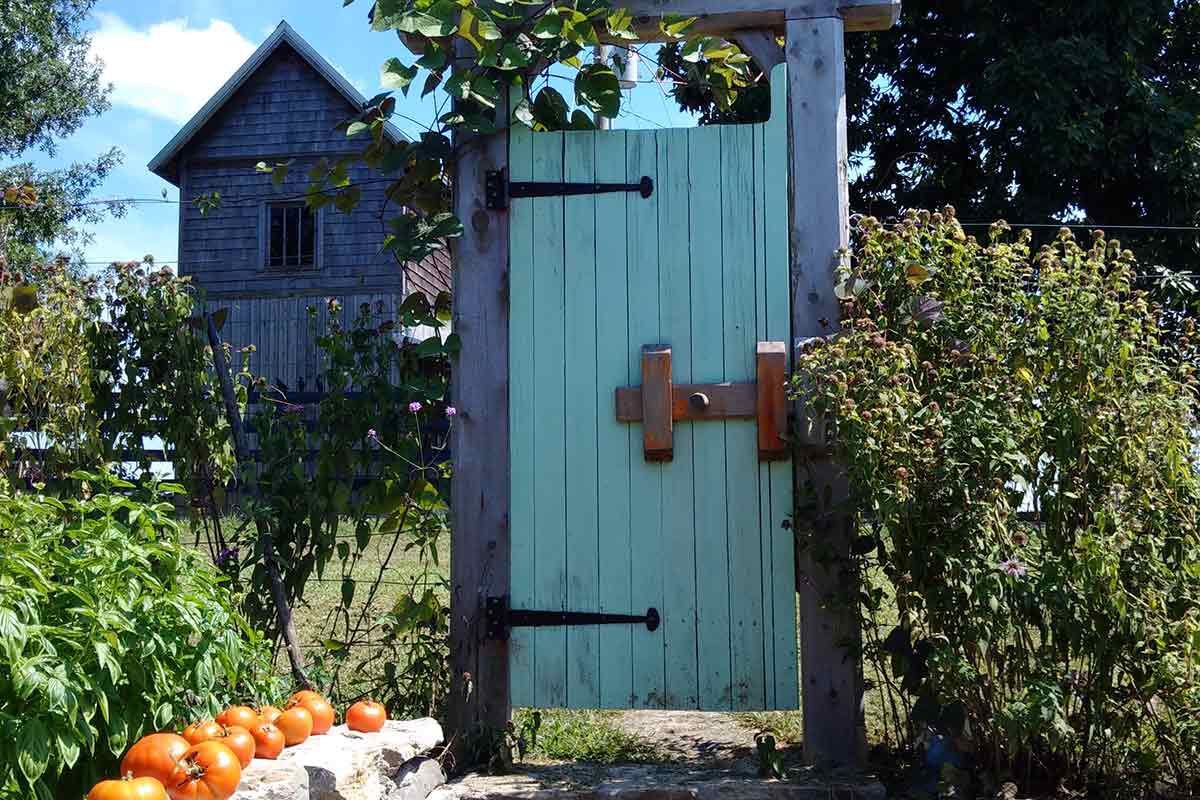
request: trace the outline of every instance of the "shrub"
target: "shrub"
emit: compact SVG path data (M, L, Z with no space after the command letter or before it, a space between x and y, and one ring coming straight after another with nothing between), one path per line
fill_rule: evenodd
M140 503L119 493L133 486L109 477L76 473L87 499L60 500L44 496L0 494L0 744L0 798L80 797L98 776L115 774L119 754L142 734L213 713L228 702L252 698L274 700L283 690L271 676L269 648L239 615L222 577L196 553L179 545L173 506L154 497Z
M258 529L270 532L287 600L301 608L317 594L315 581L336 581L340 590L312 627L317 644L306 652L311 676L332 699L347 702L369 695L386 704L392 717L438 714L448 687L448 586L438 556L447 528L449 472L445 441L455 413L446 405L450 354L457 346L458 336L436 334L448 317L450 297L444 294L432 305L421 293L412 293L397 310L397 318L380 324L365 304L345 327L334 313L328 326L312 330L324 366L318 383L327 389L320 402L308 408L288 402L286 391L267 389L253 424L259 440L261 466L252 480L255 494L243 507L255 524L245 525L230 551L240 556L223 564L230 575L248 585L245 610L249 618L269 632L277 627ZM402 334L420 328L436 332L418 344ZM340 310L335 299L329 301L331 312Z
M859 596L869 625L894 602L898 623L886 636L868 637L867 655L879 664L893 728L909 742L928 731L952 736L965 769L988 780L1047 781L1138 797L1162 780L1182 794L1200 790L1200 681L1200 530L1200 483L1193 465L1196 394L1188 336L1169 343L1160 336L1156 312L1138 286L1132 254L1097 231L1085 248L1065 228L1052 243L1033 251L1028 230L1014 237L1003 222L993 226L988 244L967 237L948 208L943 214L913 213L889 228L868 217L838 291L843 304L844 330L804 346L793 384L815 418L823 420L848 471L862 535L853 545L853 567L873 576Z
M188 281L148 263L116 264L97 277L81 277L59 263L40 267L25 278L0 273L0 483L6 477L20 488L38 484L51 493L73 489L66 476L75 469L97 470L114 463L132 465L129 475L145 476L152 460L145 440L160 437L177 479L187 485L200 505L209 507L234 470L234 457L207 341L197 334L197 293Z

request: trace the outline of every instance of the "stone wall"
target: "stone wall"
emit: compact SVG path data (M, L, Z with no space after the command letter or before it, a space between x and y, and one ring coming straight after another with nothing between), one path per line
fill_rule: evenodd
M336 726L324 735L312 737L303 744L289 748L276 760L255 759L243 772L243 781L232 800L425 800L431 792L446 780L441 765L426 755L443 741L442 728L433 718L403 722L391 721L379 733L365 734L351 731L344 726Z

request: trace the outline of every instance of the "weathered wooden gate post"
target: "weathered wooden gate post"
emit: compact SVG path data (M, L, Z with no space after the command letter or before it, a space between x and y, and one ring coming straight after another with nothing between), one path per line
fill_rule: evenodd
M830 333L837 324L839 309L834 290L838 252L849 245L849 218L844 46L844 22L835 8L812 10L806 6L786 21L786 44L791 122L792 206L791 251L793 278L793 336L798 340ZM858 764L865 753L862 663L854 654L861 637L856 607L832 605L827 599L837 591L854 589L847 577L821 564L819 556L848 556L853 521L840 507L849 491L840 467L823 453L823 431L815 431L815 442L802 434L800 445L814 445L807 460L796 460L797 499L812 498L810 515L799 514L795 521L799 534L809 536L809 545L797 550L797 583L800 613L801 695L806 756L809 760ZM797 424L807 424L801 411Z
M453 394L459 414L453 427L452 448L453 457L450 650L451 659L449 729L461 754L465 737L480 729L502 730L510 718L507 641L485 637L483 618L487 597L508 595L510 554L509 519L509 365L508 294L509 224L507 214L486 210L485 175L508 167L508 99L498 103L496 117L501 133L454 142L459 151L454 186L454 211L464 225L464 235L454 243L454 328L463 346L453 366ZM457 57L473 63L474 51L467 42L458 41Z

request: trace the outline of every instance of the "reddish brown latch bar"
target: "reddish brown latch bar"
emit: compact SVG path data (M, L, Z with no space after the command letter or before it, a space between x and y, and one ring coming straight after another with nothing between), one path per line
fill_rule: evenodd
M643 422L644 452L646 461L670 461L673 456L673 422L731 419L757 419L759 459L763 461L783 460L790 457L786 387L786 345L782 342L760 342L756 348L756 383L672 384L671 349L669 345L653 345L642 347L643 386L617 388L615 395L616 420L625 423Z
M672 370L672 347L665 345L646 345L642 351L642 384L641 399L645 457L647 461L658 462L672 461L673 457Z
M787 439L788 419L786 388L787 353L785 342L759 342L757 348L757 396L756 415L758 423L758 445L760 461L773 461L787 459L791 451Z

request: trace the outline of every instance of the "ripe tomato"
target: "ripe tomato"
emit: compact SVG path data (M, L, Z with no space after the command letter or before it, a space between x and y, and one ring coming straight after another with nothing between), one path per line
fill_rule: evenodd
M352 730L363 732L376 732L382 729L387 717L385 706L370 700L356 702L346 713L346 724Z
M274 722L282 712L281 710L273 706L268 705L259 707L257 711L260 721L273 724Z
M325 699L320 693L310 690L301 690L294 693L288 700L288 705L299 703L311 699Z
M223 727L238 726L248 729L258 722L258 714L251 708L244 706L233 706L226 709L216 718L216 722Z
M174 770L178 759L192 746L185 738L173 733L155 733L143 737L130 748L121 762L120 771L122 775L131 775L136 778L145 777L153 778L165 784Z
M234 725L225 727L221 736L214 740L223 743L233 751L238 758L242 768L248 766L254 758L256 747L256 743L248 728L241 726Z
M274 724L284 735L287 746L297 745L308 739L313 730L313 718L311 713L305 708L301 706L296 706L286 710L279 716Z
M230 748L218 741L208 740L193 746L183 755L170 779L166 784L171 800L228 800L236 790L241 779L241 768L238 758Z
M86 800L170 800L162 783L153 777L132 777L128 776L120 780L108 780L98 783L89 791Z
M251 734L255 742L255 756L259 758L276 759L285 747L286 741L283 733L273 724L264 722L251 729Z
M183 737L192 745L200 744L198 743L216 738L222 733L222 726L212 720L205 720L196 722L186 728L183 733Z
M312 735L319 735L328 732L334 724L335 718L335 711L331 704L321 697L309 697L304 699L289 701L289 708L301 707L309 711L313 719Z

